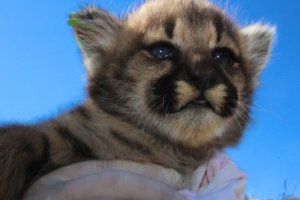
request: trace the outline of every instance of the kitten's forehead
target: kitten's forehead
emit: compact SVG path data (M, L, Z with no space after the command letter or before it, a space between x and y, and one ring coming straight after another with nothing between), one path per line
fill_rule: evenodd
M145 42L150 43L156 40L172 40L173 43L178 43L181 47L189 49L193 46L200 47L198 46L213 48L217 43L221 46L226 46L235 50L238 45L236 44L237 34L234 26L226 16L215 6L205 0L150 0L135 12L130 15L127 20L128 26L139 32L143 33L145 36Z
M164 22L169 18L179 18L185 16L190 10L201 9L212 7L212 5L207 2L202 0L198 1L190 0L150 0L129 16L128 23L130 27L138 28L141 31L145 31L150 28L157 26Z

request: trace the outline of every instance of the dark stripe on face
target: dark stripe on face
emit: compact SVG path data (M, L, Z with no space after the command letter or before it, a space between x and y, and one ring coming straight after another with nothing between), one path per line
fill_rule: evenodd
M151 155L152 153L152 151L147 147L136 141L134 141L125 136L126 135L115 130L112 130L111 133L112 136L120 143L124 146L125 146L131 149L142 153L147 155Z
M176 108L177 103L176 96L177 95L175 91L176 87L175 82L180 79L183 73L184 65L181 60L177 59L175 59L171 61L172 63L172 68L169 73L149 85L147 92L147 96L149 97L153 97L154 96L156 98L146 98L145 100L152 111L159 114L164 115L176 112L178 111Z
M187 11L187 15L186 16L187 20L191 25L192 26L197 26L202 24L206 24L208 21L212 21L213 25L215 26L217 43L218 42L220 42L223 34L227 34L232 40L235 43L236 47L239 47L239 43L238 39L239 37L235 28L235 26L231 20L230 19L230 18L225 15L220 11L214 8L207 8L200 10L195 6L195 7L191 6Z
M192 24L193 25L198 24L202 22L203 16L202 12L199 10L195 4L196 3L192 1L189 6L188 10L186 12L186 16L185 16L188 22Z
M226 26L224 19L227 16L223 16L223 14L217 10L216 9L208 8L201 10L199 10L195 8L190 8L191 10L189 14L190 17L188 18L190 22L190 23L198 25L207 23L207 21L212 21L212 22L215 27L216 32L217 36L217 42L220 42L222 35L225 30L225 26Z
M87 145L82 141L75 136L68 128L61 125L58 125L55 129L59 135L63 138L72 146L75 159L77 158L82 159L97 159L97 157Z
M170 18L165 22L165 33L169 39L172 39L174 35L175 22L174 19Z
M162 115L164 115L175 112L176 111L175 107L177 102L176 101L175 87L173 79L175 79L171 76L165 76L159 80L152 86L149 87L148 94L147 96L154 96L156 97L152 99L148 99L148 104L150 108L153 112L158 113Z
M223 33L225 29L224 30L224 25L223 18L224 16L219 15L221 14L216 13L213 18L213 24L214 24L217 36L217 43L219 43L221 39Z
M234 24L229 17L224 15L220 12L214 12L212 19L216 30L217 38L217 43L221 41L223 33L224 34L225 34L231 39L235 46L235 47L239 49L240 48L239 37L237 33L236 28Z

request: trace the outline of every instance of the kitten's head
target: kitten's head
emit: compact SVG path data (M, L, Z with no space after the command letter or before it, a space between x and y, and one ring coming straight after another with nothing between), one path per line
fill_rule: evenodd
M85 65L88 73L90 98L103 110L153 133L193 148L197 148L204 144L213 143L217 144L221 147L236 143L239 139L248 119L248 110L252 95L258 81L258 75L268 59L274 32L274 28L260 24L253 25L241 28L234 24L231 19L216 7L207 1L203 0L149 0L141 7L123 19L117 19L106 12L92 7L87 8L71 16L81 21L84 26L75 27L75 33L83 54Z

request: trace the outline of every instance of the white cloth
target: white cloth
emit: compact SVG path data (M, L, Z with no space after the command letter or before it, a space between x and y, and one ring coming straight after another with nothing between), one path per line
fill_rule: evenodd
M117 199L141 199L145 200L152 199L168 199L175 200L179 199L194 200L245 200L245 195L246 175L238 169L234 162L230 160L228 156L221 152L217 152L205 163L197 168L190 180L190 187L176 192L175 188L177 188L183 183L183 179L181 175L173 169L169 169L153 164L145 164L126 161L90 161L74 164L57 170L43 177L34 184L27 192L23 200L38 200L42 199L53 200L66 200Z
M191 188L184 190L179 192L185 196L187 200L229 200L242 200L246 199L245 190L247 180L246 176L227 155L221 152L217 152L207 163L199 167L195 172L192 177L191 184Z

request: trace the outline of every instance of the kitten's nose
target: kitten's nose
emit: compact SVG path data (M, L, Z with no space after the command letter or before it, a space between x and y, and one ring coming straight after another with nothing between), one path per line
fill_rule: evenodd
M203 68L192 68L194 69L190 69L190 76L193 82L199 89L204 90L205 90L214 86L220 83L221 83L221 81L220 77L215 70L210 69L208 70L203 70Z

